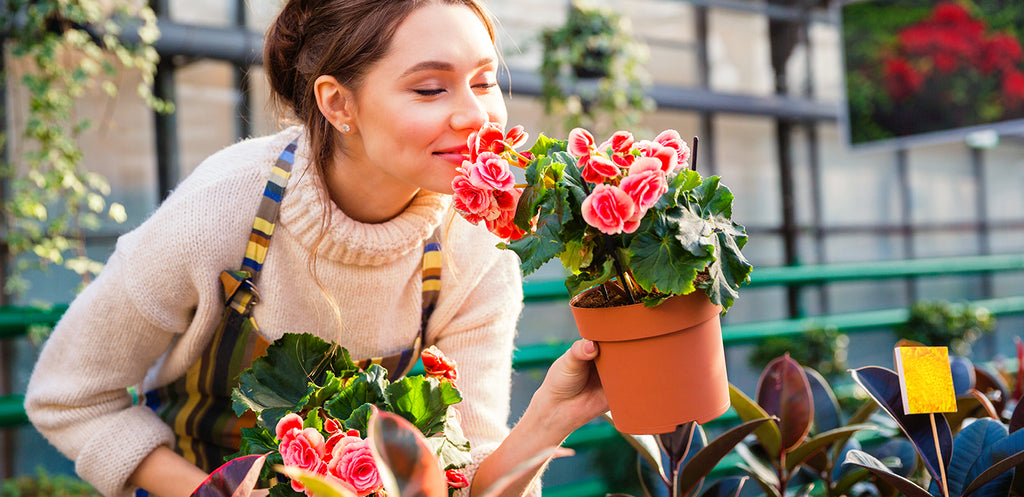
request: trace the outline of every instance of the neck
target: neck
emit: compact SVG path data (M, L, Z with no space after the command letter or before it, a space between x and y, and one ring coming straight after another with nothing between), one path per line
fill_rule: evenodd
M410 204L418 192L418 189L404 182L396 181L393 177L374 174L366 168L360 168L356 162L346 160L340 156L325 170L325 181L329 197L345 215L356 221L369 224L383 223L401 214Z

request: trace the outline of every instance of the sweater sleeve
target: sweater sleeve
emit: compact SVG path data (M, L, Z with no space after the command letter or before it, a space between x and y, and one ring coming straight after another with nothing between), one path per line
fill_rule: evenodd
M181 376L200 354L224 307L217 275L230 264L241 260L252 210L243 202L253 203L260 191L259 166L226 175L228 181L212 179L220 161L214 158L199 167L153 215L131 233L122 236L100 275L75 298L44 345L30 378L25 401L26 412L37 430L52 444L74 462L78 475L108 497L130 497L135 490L127 481L142 460L157 446L175 446L172 430L146 405L133 405L126 387L141 385L146 378L162 377L162 384ZM223 205L235 205L239 208L224 212Z
M455 261L456 269L441 277L452 279L442 289L439 305L428 331L428 343L433 343L457 364L459 377L458 386L464 398L457 406L464 431L471 442L473 462L465 471L471 482L480 463L497 448L508 433L508 419L510 408L512 357L517 321L523 305L522 286L518 260L513 252L496 249L497 239L485 232L471 230L474 241L467 244L474 247L465 261ZM459 243L450 243L453 257L459 257ZM539 485L535 485L534 494L539 496Z

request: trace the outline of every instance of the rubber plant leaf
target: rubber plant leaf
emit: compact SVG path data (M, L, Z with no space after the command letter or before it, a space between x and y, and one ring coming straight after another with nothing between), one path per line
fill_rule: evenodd
M732 476L720 480L716 482L701 493L700 497L739 497L745 483L749 480L749 476Z
M741 420L746 421L771 417L763 408L747 396L741 390L730 383L729 385L730 401L731 405ZM780 432L777 423L765 423L754 432L764 449L768 453L775 454L779 453L780 441Z
M805 441L787 453L785 465L787 472L791 472L817 452L826 450L832 444L840 441L844 443L848 439L855 433L862 430L872 430L876 429L874 425L866 424L859 424L857 425L849 425L844 427L821 433Z
M839 428L842 424L839 404L836 395L822 375L814 369L805 366L804 370L810 386L814 405L814 415L812 429L814 433L821 433Z
M962 495L965 487L986 469L992 465L990 448L1007 436L1007 428L999 422L986 418L982 418L965 426L953 440L952 456L947 471L948 490L950 495ZM999 478L1006 482L994 481L988 485L1005 486L1005 490L1009 490L1012 474L1006 474ZM993 488L986 486L982 493L991 495Z
M753 478L768 497L782 497L779 488L780 482L774 469L767 465L751 453L750 449L745 444L740 444L736 446L736 452L743 462L736 466L742 470Z
M239 377L239 385L232 394L234 412L240 416L249 409L255 412L263 426L273 429L279 419L288 413L301 410L304 401L314 389L310 384L323 385L328 370L336 377L346 377L359 371L344 348L336 347L311 334L296 334L288 333L267 348L266 354L254 360L251 367L242 372Z
M226 462L211 473L196 489L190 496L195 497L248 497L258 482L261 471L267 455L251 455L239 457Z
M658 474L663 482L668 485L670 481L662 462L661 449L656 438L650 435L633 435L619 432L629 444L632 447L637 451L638 455L649 463L651 467L657 470ZM606 412L602 416L609 424L613 423L611 416Z
M932 497L931 494L911 481L894 473L871 455L859 450L851 450L847 454L843 464L852 464L864 468L887 483L893 486L906 497Z
M370 420L367 437L387 496L401 496L444 497L448 496L446 480L438 461L419 429L401 416L374 408Z
M875 402L892 417L909 440L913 443L927 470L934 480L941 480L939 468L940 460L936 454L935 443L931 427L930 414L920 414L904 415L903 406L897 374L891 370L875 366L868 366L851 371L854 380L863 387ZM948 424L943 416L935 414L935 423L943 461L949 461L952 448L952 435Z
M1018 402L1015 407L1010 419L1008 426L1008 432L1013 433L1024 427L1024 402Z
M706 445L706 436L698 423L694 422L688 422L677 426L675 431L661 434L656 436L657 445L669 458L669 468L677 468L679 463L692 456Z
M311 495L318 497L358 497L357 493L354 489L344 482L338 479L329 477L293 466L277 465L275 469L290 479L298 481L303 484Z
M969 389L973 388L975 384L974 365L968 358L961 356L952 356L949 360L955 395L958 396L966 395Z
M762 424L768 422L771 418L764 418L746 422L728 431L708 442L707 446L700 450L688 461L682 461L678 471L678 477L676 481L676 485L680 491L679 495L687 495L691 493L725 456L729 453L745 438L752 433Z
M772 457L779 457L783 452L788 452L800 444L808 435L814 415L814 406L810 386L803 368L786 353L770 362L762 372L757 385L757 402L769 414L779 417L780 436L781 444L777 453L772 453Z
M1009 397L1009 389L1003 379L997 375L994 375L987 370L979 366L975 365L975 383L974 388L987 396L992 403L997 413L1002 413L1006 406L1006 402Z
M386 390L387 403L393 412L410 421L427 436L431 436L443 430L447 415L448 407L461 401L463 397L450 381L424 376L409 376L390 384Z

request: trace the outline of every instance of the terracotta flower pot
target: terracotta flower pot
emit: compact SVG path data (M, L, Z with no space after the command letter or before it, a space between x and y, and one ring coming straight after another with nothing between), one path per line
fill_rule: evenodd
M616 429L627 434L654 434L672 432L680 424L692 421L704 423L722 415L730 406L724 351L719 317L722 308L711 303L702 291L671 298L654 308L648 308L641 304L600 308L583 308L573 305L583 296L595 288L580 294L570 302L580 336L598 343L600 353L595 362L609 404Z

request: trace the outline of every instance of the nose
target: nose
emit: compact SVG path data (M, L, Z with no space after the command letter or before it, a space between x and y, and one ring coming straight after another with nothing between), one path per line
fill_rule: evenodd
M489 114L483 98L475 93L472 88L467 88L461 91L450 118L450 124L452 128L457 131L464 130L477 130L485 123L489 121Z

